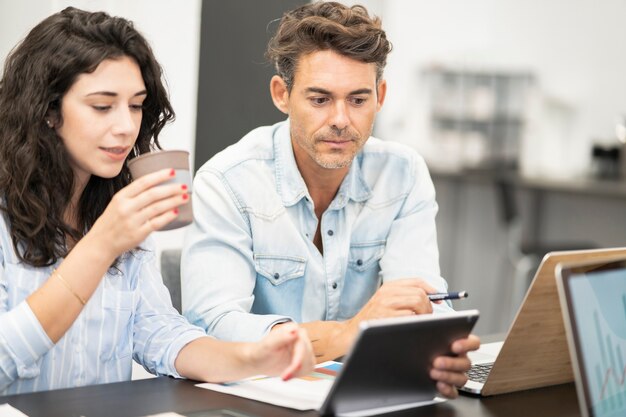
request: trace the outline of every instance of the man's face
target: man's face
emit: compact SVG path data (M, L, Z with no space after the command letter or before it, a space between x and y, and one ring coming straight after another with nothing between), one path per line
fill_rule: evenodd
M295 156L300 170L309 168L314 170L347 168L371 134L376 113L381 108L387 87L384 81L376 83L376 65L372 63L363 63L328 50L315 52L300 57L294 76L294 84L289 94L281 78L276 76L272 81L272 95L275 103L279 109L289 115L291 126L291 137Z

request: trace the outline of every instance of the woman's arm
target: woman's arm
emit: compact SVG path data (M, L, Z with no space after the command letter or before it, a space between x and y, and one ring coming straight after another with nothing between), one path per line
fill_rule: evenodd
M199 338L191 342L181 349L176 359L175 366L180 375L191 379L212 382L223 382L232 381L259 374L268 375L280 375L283 380L287 380L295 376L307 374L311 372L315 363L311 345L305 331L293 323L288 323L273 331L258 343L240 343L219 341L208 337Z
M174 170L163 170L138 179L117 193L92 228L74 247L59 267L40 288L27 298L27 302L49 338L55 343L62 337L76 319L82 310L84 301L88 301L92 295L110 266L119 255L136 247L153 231L158 230L176 217L175 209L186 202L186 191L178 184L154 187L172 177Z

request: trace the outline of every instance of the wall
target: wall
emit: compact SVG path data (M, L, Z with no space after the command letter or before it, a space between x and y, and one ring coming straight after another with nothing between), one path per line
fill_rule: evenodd
M263 7L259 7L259 0L238 0L234 1L212 1L203 3L200 57L200 73L198 98L197 138L195 160L197 169L219 151L236 142L252 129L284 120L286 116L274 107L269 92L269 81L275 72L272 66L268 64L264 56L268 41L276 26L275 20L288 10L305 3L305 0L263 0Z
M626 53L623 46L622 18L626 13L626 3L622 0L606 0L599 2L591 0L553 0L548 2L537 0L473 0L407 1L397 0L371 1L367 3L376 3L383 18L383 25L395 47L389 58L386 76L390 83L387 102L378 122L378 132L388 138L408 143L419 148L427 140L423 117L419 108L424 89L417 71L425 65L441 64L483 68L532 70L538 77L543 96L571 110L571 119L567 121L570 129L559 137L544 126L538 126L530 138L536 150L544 150L544 155L534 154L531 158L551 158L543 163L553 164L552 174L565 176L583 174L589 165L590 141L595 140L605 142L614 138L615 117L626 112ZM547 111L542 111L539 117L546 117Z

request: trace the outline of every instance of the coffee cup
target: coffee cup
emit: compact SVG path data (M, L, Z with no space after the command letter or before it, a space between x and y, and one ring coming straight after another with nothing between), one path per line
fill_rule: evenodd
M189 202L180 206L177 217L172 221L159 230L164 231L179 228L190 224L193 220L191 197L192 184L189 163L189 152L182 150L162 150L141 155L129 161L128 166L133 179L137 179L145 175L162 169L171 168L175 169L175 176L171 179L160 184L160 185L173 184L183 184L187 186L187 192L189 196Z

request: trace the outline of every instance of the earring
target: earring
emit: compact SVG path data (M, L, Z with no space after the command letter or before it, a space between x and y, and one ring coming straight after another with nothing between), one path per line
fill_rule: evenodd
M49 128L53 128L54 126L54 125L50 119L45 119L45 121L47 125Z

